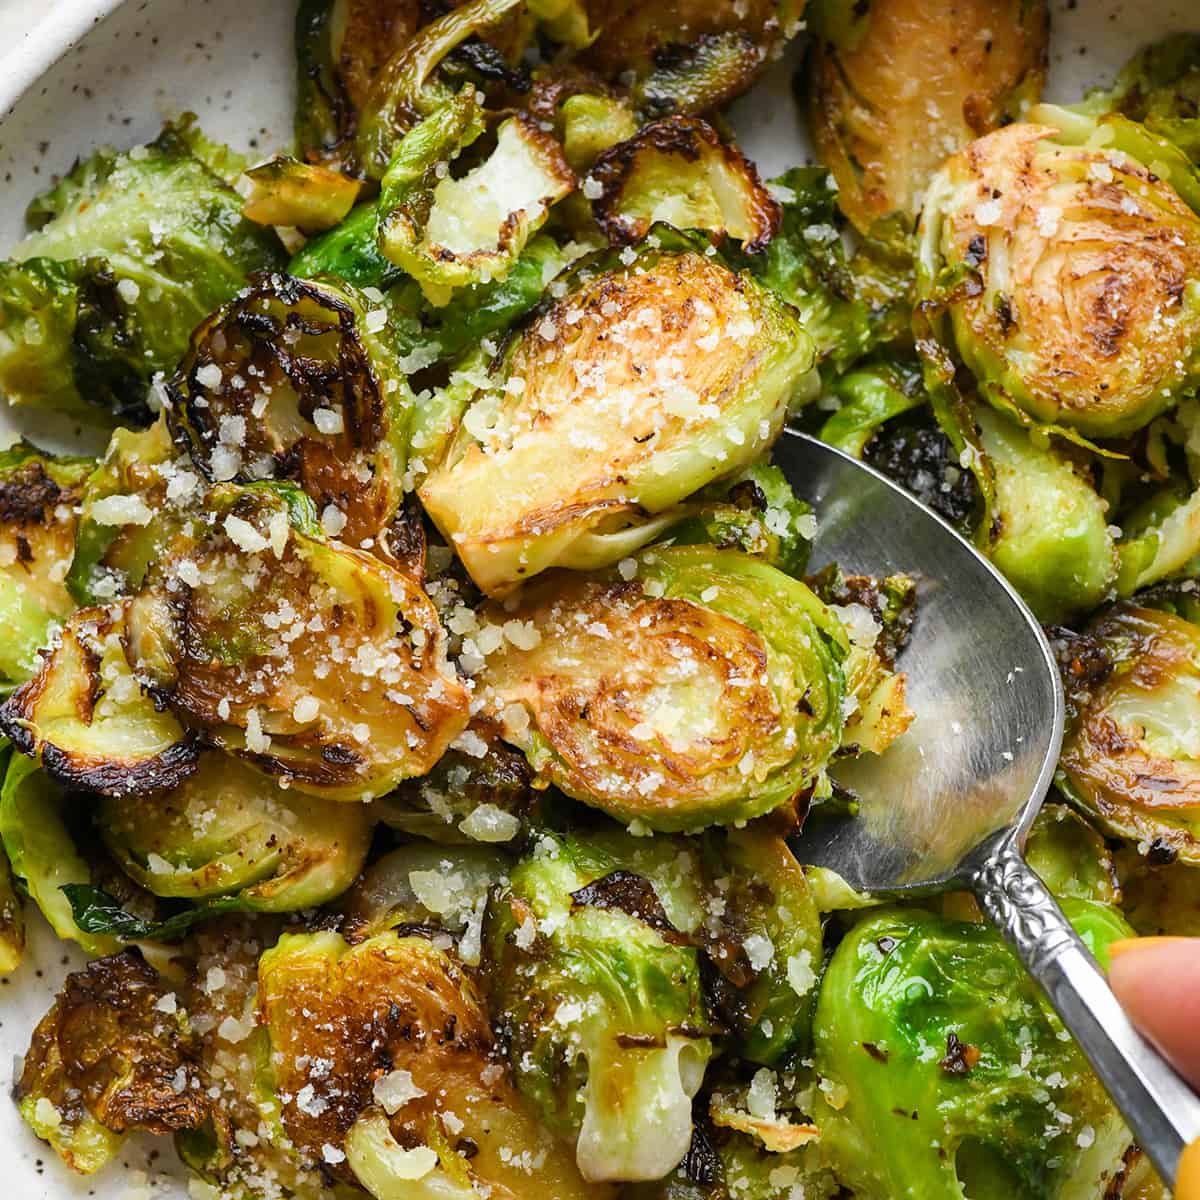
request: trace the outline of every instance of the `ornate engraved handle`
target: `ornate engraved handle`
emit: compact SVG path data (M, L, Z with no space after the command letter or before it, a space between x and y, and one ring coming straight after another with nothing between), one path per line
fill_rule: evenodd
M1168 1185L1173 1184L1182 1148L1200 1136L1200 1101L1160 1054L1136 1032L1113 995L1097 963L1075 933L1051 894L1012 846L1003 845L972 873L971 884L982 909L1008 940L1076 1040L1125 1117L1135 1137Z

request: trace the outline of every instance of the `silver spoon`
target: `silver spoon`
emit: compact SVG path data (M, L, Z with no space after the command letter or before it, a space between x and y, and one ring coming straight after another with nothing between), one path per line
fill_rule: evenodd
M793 845L802 862L831 869L858 891L905 898L959 887L973 891L983 911L1001 931L1077 1041L1164 1181L1173 1183L1183 1148L1200 1135L1200 1100L1128 1020L1097 965L1049 892L1023 859L1023 846L1052 780L1063 737L1065 700L1052 651L1036 619L1000 574L952 528L882 474L808 436L788 431L776 446L775 459L796 491L819 515L813 567L836 561L847 573L915 575L919 583L918 619L901 664L908 677L909 705L918 714L909 732L882 756L865 756L837 773L862 801L856 816L810 821Z

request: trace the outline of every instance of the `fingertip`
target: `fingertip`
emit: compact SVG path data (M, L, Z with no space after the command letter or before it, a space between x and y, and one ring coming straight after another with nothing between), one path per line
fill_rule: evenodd
M1180 1159L1173 1193L1175 1200L1200 1200L1200 1138L1186 1146Z

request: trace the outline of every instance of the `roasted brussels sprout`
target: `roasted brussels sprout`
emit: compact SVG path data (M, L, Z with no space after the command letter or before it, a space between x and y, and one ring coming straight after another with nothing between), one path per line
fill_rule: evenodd
M12 683L23 683L39 669L38 651L49 644L52 632L76 607L65 583L74 552L77 521L75 509L91 463L84 459L59 459L40 453L26 443L0 454L0 622L5 632L0 647L0 677Z
M142 887L161 897L201 900L236 895L240 907L254 911L279 912L315 907L347 891L365 864L374 820L368 807L334 805L285 790L248 767L211 751L203 756L196 774L164 795L109 798L99 805L95 820L105 843L123 870Z
M762 251L778 230L782 219L781 207L760 181L756 168L735 146L722 141L716 130L699 118L675 116L645 125L635 135L603 152L589 172L590 191L601 190L591 204L598 224L613 246L641 243L655 223L664 223L679 229L707 230L715 241L733 237L750 253Z
M1045 72L1048 18L1045 0L972 0L943 11L911 0L876 0L865 6L848 0L820 0L809 7L809 23L816 37L809 67L809 120L818 155L837 180L839 205L862 234L893 213L914 219L919 212L931 177L947 156L974 139L1020 116L1039 96Z
M617 858L595 843L544 833L531 855L512 870L510 885L495 899L485 932L493 1010L520 1088L533 1102L548 1129L575 1141L578 1166L588 1180L654 1180L670 1174L687 1152L692 1136L692 1104L713 1049L710 1035L716 1031L705 1007L697 951L678 935L649 880L619 868Z
M492 1033L486 1010L472 983L452 958L424 938L388 932L351 947L335 933L286 934L260 959L258 1000L260 1015L271 1042L267 1073L286 1132L297 1154L345 1182L356 1181L380 1200L470 1196L481 1190L499 1200L520 1200L532 1182L562 1200L581 1200L589 1194L568 1154L539 1125L492 1056Z
M1153 133L1167 138L1185 152L1193 162L1200 163L1200 35L1180 33L1171 35L1140 50L1122 69L1111 91L1089 96L1082 107L1094 111L1116 111L1144 125Z
M672 113L695 114L719 108L749 88L767 62L779 55L787 41L802 27L803 3L796 0L672 0L649 6L637 0L581 0L594 38L581 58L609 78L631 78L638 106L655 117Z
M1111 673L1091 690L1066 738L1060 763L1059 787L1112 835L1134 842L1142 854L1173 854L1189 864L1200 864L1200 782L1191 732L1200 698L1200 627L1171 613L1132 605L1115 608L1090 625L1087 632L1107 650L1113 664Z
M815 1119L821 1131L821 1151L858 1200L961 1200L963 1194L1033 1198L1099 1195L1118 1172L1130 1139L1116 1110L1018 962L991 927L949 920L917 909L881 911L858 922L842 941L827 968L817 1004L815 1061L821 1080ZM1082 927L1091 909L1103 915L1113 910L1074 900L1070 914ZM1130 932L1117 917L1104 932L1108 941Z
M380 248L385 257L418 281L429 303L444 307L457 289L505 277L531 237L543 226L553 205L574 190L577 183L558 142L531 118L521 113L504 121L497 129L495 149L481 162L458 178L450 173L450 162L484 133L483 117L472 85L467 85L459 96L417 125L403 138L383 177L379 224Z
M38 760L49 776L67 788L114 796L145 794L174 786L196 770L198 744L169 712L160 712L128 665L123 644L127 631L125 605L118 603L108 607L79 610L68 619L57 645L47 654L38 673L0 705L0 729L17 750Z
M979 140L948 161L931 184L920 227L919 287L940 339L954 344L987 401L1024 424L1077 438L1117 437L1138 430L1193 388L1200 378L1200 215L1200 184L1181 152L1120 116L1098 121L1043 107L1030 114L1040 123L1013 125Z
M333 228L344 220L351 210L362 187L362 183L322 166L300 162L287 157L277 157L245 172L250 185L243 209L246 218L263 225L294 227L307 236Z
M427 510L483 591L500 596L549 566L600 567L623 558L675 520L666 512L700 487L753 461L775 440L793 396L811 382L812 345L789 310L745 275L740 276L664 229L642 248L579 271L575 289L533 318L490 364L442 461L432 469L419 490Z
M185 1013L166 1001L170 991L136 950L127 950L69 975L56 1001L36 1028L14 1093L22 1116L38 1136L49 1142L66 1164L81 1174L92 1174L114 1158L127 1132L139 1129L161 1134L198 1127L207 1117L208 1103L203 1079L193 1063Z
M92 884L92 872L81 857L65 824L63 796L47 775L33 761L16 754L9 758L0 797L0 838L13 875L60 938L76 942L92 955L104 955L119 949L119 942L108 936L88 933L76 923L69 900L62 890L63 886Z
M1104 501L1069 457L1051 445L1040 445L1027 432L999 413L978 409L976 414L984 447L993 464L995 475L994 527L990 556L1042 621L1060 621L1078 612L1092 610L1112 595L1118 572L1118 556Z
M1118 904L1122 894L1113 857L1100 833L1073 809L1061 804L1046 804L1041 811L1032 830L1026 847L1025 856L1030 865L1059 900L1080 899L1108 905Z
M189 353L169 386L171 425L207 481L293 479L314 500L327 531L355 545L381 536L400 504L412 399L401 368L385 337L386 312L347 284L265 275L197 330Z
M130 602L126 640L128 658L160 699L189 726L203 729L208 740L303 792L332 799L360 800L383 794L401 780L426 774L467 724L467 694L445 661L445 637L434 608L418 581L371 554L331 542L316 522L313 504L294 487L261 485L214 487L206 500L214 524L202 541L184 543L154 567L142 592Z
M54 408L94 419L106 411L125 418L145 416L147 391L156 372L171 370L184 350L193 326L241 287L249 273L278 265L282 251L275 236L241 217L242 198L197 155L199 144L187 124L167 127L154 143L124 155L104 151L81 163L30 211L40 227L15 248L13 261L0 264L0 390L11 402Z
M504 638L477 679L477 695L544 780L624 821L664 830L692 830L762 815L815 785L839 744L849 705L845 668L852 644L843 623L804 584L748 555L698 546L648 550L608 578L552 576L525 589L518 607L485 610L485 622L501 627Z

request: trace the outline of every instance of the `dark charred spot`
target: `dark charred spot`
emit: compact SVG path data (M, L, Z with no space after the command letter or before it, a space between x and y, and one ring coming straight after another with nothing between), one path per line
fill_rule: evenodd
M963 1076L969 1073L977 1064L982 1054L976 1046L960 1041L956 1033L952 1032L948 1035L946 1054L938 1064L944 1072L951 1075Z
M875 1043L865 1042L862 1045L864 1050L875 1060L882 1063L887 1063L889 1056L889 1052L880 1048Z
M8 473L0 483L0 522L10 525L37 525L49 523L54 509L63 499L63 491L47 473L42 463L34 460Z
M722 1160L714 1147L702 1121L694 1125L689 1148L680 1166L681 1171L691 1183L706 1187L716 1186L722 1183L724 1176Z
M886 935L877 939L875 943L881 954L888 955L895 949L898 944L898 940L890 936Z
M1178 859L1178 850L1165 841L1162 837L1155 837L1146 853L1146 861L1152 866L1165 866L1173 864Z
M623 870L617 870L572 893L573 907L591 907L603 910L620 910L674 940L686 940L671 923L654 888L645 877Z
M965 260L966 264L976 270L987 258L987 239L981 234L975 234L970 239Z
M1016 327L1016 321L1011 304L1007 296L1000 294L995 298L995 311L1003 336L1007 337Z
M1093 691L1111 675L1115 665L1112 653L1102 640L1085 633L1081 634L1061 626L1051 626L1045 630L1056 658L1066 697L1069 717L1074 720L1089 701Z

